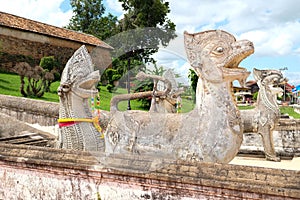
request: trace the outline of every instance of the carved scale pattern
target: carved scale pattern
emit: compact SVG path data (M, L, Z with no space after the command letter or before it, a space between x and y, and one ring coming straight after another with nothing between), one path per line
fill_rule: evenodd
M59 117L62 119L67 118L73 119L80 118L91 119L92 117L91 110L88 105L88 98L98 92L93 85L89 86L92 88L81 87L82 84L89 85L91 81L99 81L99 72L95 73L91 58L86 49L85 46L81 46L73 55L68 62L63 72L60 86L58 90L60 98L60 113ZM68 126L61 127L59 143L58 146L62 148L81 150L89 150L96 151L103 150L104 146L104 142L100 138L100 133L96 129L92 123L86 122L81 122Z

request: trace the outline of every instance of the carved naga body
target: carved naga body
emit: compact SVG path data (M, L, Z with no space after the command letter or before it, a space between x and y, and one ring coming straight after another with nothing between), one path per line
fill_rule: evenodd
M232 81L237 80L243 83L250 74L246 69L238 67L239 63L245 58L254 52L254 48L251 42L246 40L238 41L230 34L223 31L218 30L216 31L209 31L193 34L185 33L185 45L187 54L191 65L199 77L197 89L197 105L195 109L189 113L181 114L151 112L135 111L129 111L121 112L116 110L110 113L111 118L105 133L105 151L108 153L132 153L159 156L177 159L188 160L208 161L222 163L228 163L234 158L238 151L242 142L243 126L239 111L235 105L231 91Z
M100 133L97 129L98 125L98 117L93 118L90 106L88 100L91 96L95 96L98 92L95 86L99 81L100 79L99 71L94 71L94 67L91 58L86 49L85 46L81 46L69 60L63 71L60 85L58 89L58 94L60 98L59 121L60 129L58 145L59 148L73 149L78 150L86 150L93 151L100 150L104 151L104 143L102 139L100 139Z
M277 124L280 117L280 112L279 107L277 103L277 95L283 92L282 88L273 86L278 85L286 81L281 72L277 70L262 70L254 69L253 73L259 87L259 91L257 100L257 104L254 109L250 110L242 110L241 114L244 125L244 133L250 132L258 133L261 135L265 152L265 156L267 160L280 161L280 157L276 157L276 153L274 148L273 135L273 131Z
M180 113L181 105L181 99L180 95L184 92L184 88L178 88L178 85L173 70L169 69L163 75L164 79L169 81L171 85L171 88L169 93L165 95L161 96L157 95L153 95L151 105L150 111L158 112L163 113ZM159 93L156 91L159 91L165 88L168 88L169 84L166 84L166 81L157 81L159 82L154 82L154 85L153 90L154 94Z
M152 91L141 92L130 94L123 94L115 96L111 99L110 106L110 111L114 112L118 110L118 104L120 101L138 99L150 97L152 96L152 100L150 110L150 112L155 111L156 111L156 104L155 99L156 97L160 97L167 96L170 92L172 88L171 83L168 79L164 79L166 78L160 76L154 75L145 74L144 72L139 72L136 77L138 80L142 81L148 78L153 79L154 83L154 90ZM159 81L163 82L166 86L164 90L160 91L156 90L156 86L158 81Z
M175 83L173 82L176 80L170 80L169 78L163 77L156 75L145 74L144 72L139 72L136 77L137 80L142 81L143 81L147 79L152 79L154 83L154 86L152 91L140 92L129 94L125 94L114 96L111 100L110 105L110 111L117 111L118 109L118 103L121 101L137 99L152 97L149 112L157 112L164 113L168 112L171 113L175 113L176 111L176 99L183 91L182 87L178 89L176 85L174 88ZM158 84L162 86L163 90L158 90Z

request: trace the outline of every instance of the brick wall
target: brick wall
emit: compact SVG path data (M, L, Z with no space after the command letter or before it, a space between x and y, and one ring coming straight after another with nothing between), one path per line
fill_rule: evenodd
M17 61L8 61L5 57L1 56L1 52L8 54L12 56L21 55L28 56L34 59L36 64L39 64L40 58L47 56L54 56L61 64L63 68L68 60L79 47L84 44L78 42L69 40L67 39L51 37L35 33L23 31L1 27L0 42L0 68L4 68L11 69L15 65ZM88 50L93 56L92 56L96 69L103 70L111 65L111 60L110 51L107 49L86 44L85 44Z

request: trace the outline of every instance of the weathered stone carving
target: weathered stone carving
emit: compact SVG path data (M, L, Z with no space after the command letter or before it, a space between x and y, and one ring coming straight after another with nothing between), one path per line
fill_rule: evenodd
M164 79L166 78L160 76L154 75L145 74L144 72L139 72L136 77L138 80L142 81L148 78L149 78L153 79L154 83L154 90L152 91L141 92L128 94L124 94L115 96L111 99L110 105L110 111L114 112L118 110L118 102L128 100L139 99L153 96L152 97L152 100L150 109L150 113L156 111L156 102L154 101L156 97L160 97L167 96L170 92L172 88L171 83L168 79ZM156 88L158 81L159 81L163 82L166 86L166 88L162 91L158 91Z
M183 91L183 88L177 88L176 83L169 75L167 72L163 77L157 75L153 75L147 74L143 72L139 72L135 78L141 81L148 79L148 78L153 79L154 84L153 91L148 91L128 94L124 94L115 96L111 99L110 107L110 111L114 111L118 110L118 103L121 101L137 99L152 97L149 112L172 113L176 113L176 101L179 96Z
M254 52L254 48L252 43L246 40L238 41L229 33L219 30L214 30L193 34L185 33L185 45L189 61L199 77L197 89L197 107L192 111L185 114L180 114L134 111L128 111L122 112L115 110L111 113L111 119L105 133L105 151L108 153L132 153L167 157L176 159L206 161L223 163L227 163L232 160L239 150L242 141L243 127L239 111L234 102L231 91L232 80L239 80L242 84L250 74L246 69L237 67L242 60Z
M267 160L280 161L280 157L276 157L276 153L274 148L273 135L273 131L278 122L280 116L280 112L279 107L277 103L277 95L283 92L282 88L274 86L286 81L281 72L277 70L262 70L254 69L253 73L259 87L259 91L257 100L257 104L254 109L250 110L242 110L241 114L244 126L244 133L251 132L259 133L261 135L265 152L265 156Z
M174 72L170 69L168 69L163 75L163 77L171 83L171 90L167 95L163 96L153 96L151 105L154 109L153 110L157 112L164 113L173 113L180 112L179 110L181 105L178 104L182 103L180 101L180 95L184 92L184 88L178 88L178 86L177 81L176 81ZM165 88L169 86L166 83L162 81L158 81L154 86L154 91L166 89Z
M60 128L58 147L62 148L80 150L90 150L88 151L104 150L104 143L102 139L100 139L100 132L95 128L98 124L98 118L93 116L89 105L88 98L96 95L98 91L95 86L99 82L100 78L99 71L94 71L94 67L91 58L86 49L85 46L81 46L74 54L67 63L65 68L63 71L60 85L58 89L58 94L60 98L59 120Z

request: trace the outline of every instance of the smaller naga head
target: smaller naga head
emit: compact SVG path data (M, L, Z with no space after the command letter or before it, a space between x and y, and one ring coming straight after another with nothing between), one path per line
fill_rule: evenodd
M278 70L261 70L254 68L253 70L253 74L256 81L260 89L263 89L270 93L272 95L282 95L283 91L284 90L280 87L279 86L287 82L287 79L284 77L283 76L282 72Z
M98 92L95 86L99 82L100 78L99 71L94 71L94 68L91 57L88 52L84 45L77 50L69 60L66 65L62 73L60 85L58 89L58 94L61 98L65 94L71 91L82 98L88 98L97 94Z
M242 86L244 85L246 80L250 73L246 69L239 67L240 62L254 52L253 43L247 40L243 40L237 41L234 36L224 31L220 30L212 30L191 34L186 32L184 33L185 39L185 46L188 58L191 65L194 69L198 76L210 82L218 82L231 81L238 80Z

